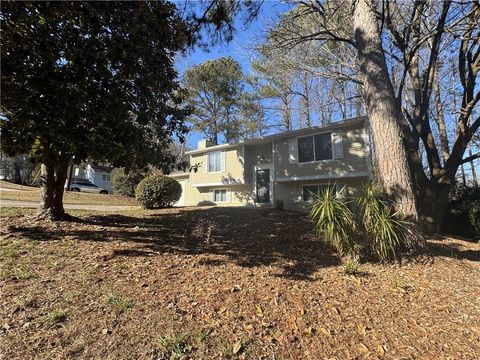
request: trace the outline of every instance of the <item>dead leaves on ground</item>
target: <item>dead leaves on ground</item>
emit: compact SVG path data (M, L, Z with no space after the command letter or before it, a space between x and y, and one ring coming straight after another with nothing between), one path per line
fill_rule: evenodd
M49 358L54 352L58 357L97 358L159 358L176 354L190 359L261 358L311 359L332 358L476 358L480 351L480 270L478 262L453 258L439 258L431 265L407 263L402 266L370 264L361 265L369 275L362 277L345 276L337 257L317 241L310 231L311 226L300 214L264 209L234 209L184 210L171 209L151 215L91 217L75 223L42 223L23 218L9 218L2 229L1 260L10 266L8 274L18 274L15 269L31 269L32 277L5 277L2 281L2 306L0 310L0 352L8 358ZM480 251L479 246L462 242L461 246L472 252ZM266 227L265 223L275 223L275 227Z

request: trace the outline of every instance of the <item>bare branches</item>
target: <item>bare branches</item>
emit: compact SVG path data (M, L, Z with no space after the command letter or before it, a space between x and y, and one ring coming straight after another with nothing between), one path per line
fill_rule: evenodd
M480 158L480 153L475 153L477 154L474 154L465 158L460 161L460 164L464 164L474 160Z
M279 47L291 48L308 41L330 41L346 43L355 47L355 43L351 33L338 26L338 20L342 21L346 17L345 4L342 2L333 2L325 5L318 1L314 2L310 1L300 1L298 6L282 20L281 27L283 31L273 34ZM314 29L309 25L314 24ZM343 26L348 27L346 23Z

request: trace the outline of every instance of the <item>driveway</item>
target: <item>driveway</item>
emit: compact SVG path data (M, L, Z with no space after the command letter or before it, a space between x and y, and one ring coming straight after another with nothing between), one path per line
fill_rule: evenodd
M64 209L86 210L109 211L115 212L117 211L134 210L140 208L137 206L107 205L83 204L64 204ZM31 208L38 208L40 203L36 202L22 201L11 200L0 200L0 207L8 207Z

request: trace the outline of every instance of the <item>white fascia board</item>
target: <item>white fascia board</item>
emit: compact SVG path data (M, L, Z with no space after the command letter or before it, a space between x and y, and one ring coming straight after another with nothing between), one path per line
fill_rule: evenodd
M173 178L180 177L189 177L190 175L190 173L173 173L166 176Z
M318 175L300 176L278 177L276 178L276 182L300 181L312 180L331 179L345 178L358 177L369 177L369 171L364 171L362 172L356 172L344 173L332 174Z
M185 154L187 154L191 155L204 153L212 151L225 149L230 147L234 147L239 145L241 144L220 144L222 145L217 145L208 147L204 149L198 149L185 152Z
M221 182L205 183L195 184L191 184L192 187L204 187L223 186L227 186L244 185L246 184L242 181L243 182L230 182L232 183L225 182Z

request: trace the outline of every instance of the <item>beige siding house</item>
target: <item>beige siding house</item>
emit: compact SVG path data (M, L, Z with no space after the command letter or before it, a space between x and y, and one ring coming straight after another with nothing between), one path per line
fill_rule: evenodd
M336 190L348 194L354 193L371 177L370 158L370 145L367 128L367 118L361 117L338 122L323 126L281 133L258 139L247 140L237 144L226 144L211 146L207 140L199 141L198 148L188 152L191 164L198 164L198 172L175 173L170 176L178 180L182 186L183 194L176 206L216 205L221 206L273 206L278 201L282 201L286 209L305 210L314 198L313 194L318 194L324 186L335 186Z

